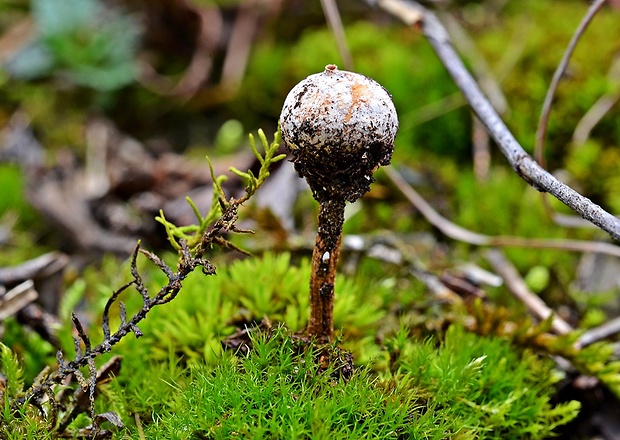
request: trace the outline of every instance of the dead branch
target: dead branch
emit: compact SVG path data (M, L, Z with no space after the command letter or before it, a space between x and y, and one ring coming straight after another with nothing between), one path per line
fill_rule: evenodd
M584 347L614 335L620 333L620 317L617 317L598 326L590 329L581 335L577 342L577 347Z
M133 280L113 293L104 310L103 319L104 340L100 344L93 346L82 325L78 318L74 314L72 319L78 335L74 339L76 355L73 360L67 361L61 351L57 352L58 369L47 377L42 383L32 387L20 398L15 401L13 405L17 408L27 402L35 402L42 396L47 394L53 385L62 383L64 379L70 375L74 375L80 378L80 368L88 367L90 376L88 380L82 377L82 382L90 387L91 406L94 393L96 370L94 366L94 359L102 354L109 352L121 339L130 333L134 333L139 338L141 333L137 325L143 320L152 308L170 301L178 294L181 289L183 280L198 266L202 266L204 274L215 274L215 269L208 261L204 260L198 254L195 258L187 252L183 252L183 257L179 263L177 273L168 268L164 271L168 278L168 283L160 289L158 293L151 297L144 286L136 265L137 257L141 250L139 243L134 250L131 264ZM143 296L143 308L128 320L126 319L124 305L118 301L120 294L131 286ZM111 333L109 326L109 311L113 303L118 303L121 313L121 324L115 332ZM157 258L153 263L157 266L164 263ZM228 230L227 225L222 225L219 230ZM148 252L141 252L148 258L152 255Z
M617 53L608 72L608 80L612 86L612 90L600 97L584 115L581 120L577 123L572 137L573 147L578 147L584 144L589 137L592 130L600 121L620 100L620 57Z
M346 41L346 37L338 8L336 4L335 0L321 0L321 5L329 28L334 37L345 68L350 71L354 70L353 60Z
M552 104L554 96L560 81L567 67L571 57L580 39L588 26L596 14L603 6L606 0L595 0L592 4L576 30L565 52L563 57L554 74L543 104L536 134L536 140L534 156L539 164L544 167L543 151Z
M478 117L518 175L534 188L541 192L548 192L587 220L606 232L616 240L620 240L620 220L543 169L523 148L505 125L455 51L444 27L433 13L416 2L406 2L402 0L376 0L375 4L393 14L409 25L419 25L427 39Z
M620 257L620 247L607 242L588 241L561 239L542 239L513 236L492 236L471 231L456 224L442 216L411 187L397 171L387 166L384 170L390 179L403 194L425 218L430 223L444 234L453 239L478 246L517 247L550 249L607 254Z
M528 310L537 318L544 321L553 315L552 328L554 332L561 335L572 331L572 327L561 318L555 314L538 296L531 292L516 269L500 250L496 249L489 249L485 254L487 260L493 268L504 280L507 287L512 294L525 305Z
M547 91L541 112L535 138L535 143L534 156L536 160L541 166L545 167L544 146L553 100L559 84L565 72L571 57L586 29L596 14L604 4L606 0L596 0L590 7L575 32L569 43L561 61L555 71L550 85ZM545 194L542 194L542 201L547 214L559 225L567 227L584 227L584 221L580 219L554 212Z
M50 252L15 266L7 267L0 267L0 285L8 285L31 279L38 279L47 277L63 269L68 263L68 256L59 252Z
M57 353L58 369L48 375L39 383L29 388L23 395L12 402L13 409L17 410L26 403L37 405L40 399L46 396L50 399L52 409L56 414L58 405L52 391L54 385L63 383L69 376L76 377L82 388L88 388L91 418L96 428L98 417L103 416L94 413L94 397L97 373L94 359L110 350L123 338L132 332L138 338L143 335L138 325L154 307L165 304L173 300L180 293L184 279L197 268L201 267L204 275L214 275L216 270L210 262L202 257L214 244L221 243L222 235L231 232L243 233L248 232L235 226L238 219L238 208L254 194L251 190L247 189L245 195L225 201L224 195L220 195L221 215L202 236L199 244L191 252L184 240L180 240L179 260L176 271L169 267L163 260L152 253L141 249L139 241L132 254L131 267L132 280L112 293L104 308L102 319L103 341L94 347L79 318L72 314L72 320L77 333L74 337L75 357L68 361L60 349ZM137 257L141 253L166 275L168 281L158 292L151 296L137 268ZM124 304L119 299L121 294L130 289L141 295L143 302L141 309L128 319ZM117 305L121 322L115 332L111 331L109 315L113 305ZM88 378L84 377L80 369L88 367Z

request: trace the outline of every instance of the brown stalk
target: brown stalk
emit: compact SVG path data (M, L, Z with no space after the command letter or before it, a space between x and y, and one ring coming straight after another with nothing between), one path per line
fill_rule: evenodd
M335 276L340 252L340 248L344 218L345 201L341 199L325 200L320 203L320 210L318 220L318 231L312 257L312 270L310 282L310 314L308 328L308 334L314 336L319 340L326 342L330 340L333 334L333 311Z

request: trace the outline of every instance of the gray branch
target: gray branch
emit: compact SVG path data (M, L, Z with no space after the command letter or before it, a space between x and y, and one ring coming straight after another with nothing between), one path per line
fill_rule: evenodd
M538 191L549 193L587 220L606 232L614 239L620 241L620 220L567 185L561 182L541 167L523 148L505 125L455 51L444 27L433 13L416 3L402 0L376 0L375 4L401 19L408 25L418 25L443 64L467 100L470 106L483 124L517 174ZM420 21L413 23L411 17L417 16Z

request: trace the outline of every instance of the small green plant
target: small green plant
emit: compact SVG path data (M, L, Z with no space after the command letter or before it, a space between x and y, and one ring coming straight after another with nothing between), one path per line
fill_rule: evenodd
M176 250L181 251L184 242L190 251L199 253L208 250L200 246L204 239L205 234L213 236L212 240L217 244L235 248L233 244L217 235L219 229L214 233L208 230L217 218L221 216L222 221L217 228L230 227L232 232L250 232L234 228L234 223L237 219L237 208L252 197L256 191L266 180L269 176L269 169L272 164L283 159L285 154L275 155L282 141L279 129L275 134L273 142L269 144L263 131L259 129L258 134L265 152L263 156L256 147L253 135L249 135L251 149L261 164L258 176L254 175L251 170L243 172L235 168L229 169L244 180L246 187L246 193L240 198L227 200L221 184L226 180L226 176L215 176L211 163L209 163L214 189L212 204L207 214L203 216L198 208L191 198L187 197L188 202L192 208L197 220L197 224L179 227L166 220L162 210L156 220L165 226L169 241Z
M308 320L308 302L307 281L311 272L310 262L306 259L294 261L289 253L268 253L258 256L240 259L218 269L217 276L209 279L209 289L205 289L204 277L196 272L187 277L183 286L183 294L175 298L175 310L172 314L166 308L154 309L141 327L144 336L140 340L130 339L116 352L129 356L138 353L141 360L156 362L166 362L172 352L181 358L181 362L188 365L203 364L212 366L218 363L222 354L222 340L234 333L236 329L251 329L264 319L275 325L283 324L292 332L303 332ZM382 299L391 295L390 290L362 277L346 277L339 274L338 281L340 288L334 304L334 324L342 347L351 351L359 364L368 365L381 355L380 347L374 342L381 320L385 315Z
M128 408L139 414L146 438L229 438L235 434L249 438L426 438L436 439L517 438L541 439L553 435L553 430L576 416L580 404L573 402L552 407L551 400L555 392L554 385L562 377L550 359L535 355L532 350L521 350L505 338L477 336L454 324L439 344L436 338L423 340L413 337L405 326L385 340L385 347L393 362L389 369L376 373L364 366L357 367L346 381L338 373L343 361L324 363L325 351L334 351L335 345L308 345L282 326L249 334L250 352L219 352L213 362L195 362L183 366L184 354L169 356L156 362L145 361L142 353L148 353L147 345L134 349L126 347L127 368L106 394L110 399L109 406ZM124 431L135 436L135 427Z
M98 0L33 0L32 5L32 13L37 29L38 36L37 40L20 51L7 64L6 69L14 77L25 80L36 80L53 74L67 79L74 84L103 92L114 91L134 81L136 72L135 58L140 30L138 22L130 16L122 13Z
M14 440L29 438L38 438L43 439L50 438L47 424L42 419L37 409L30 406L21 406L17 412L13 406L13 402L23 394L25 382L23 369L18 360L16 355L4 344L0 342L0 369L3 373L2 386L0 392L0 401L2 405L2 419L0 422L0 431L3 438Z
M229 242L220 236L225 233L247 232L236 227L239 206L249 199L264 182L268 175L268 167L285 156L275 154L280 143L279 133L276 133L274 142L269 145L264 134L260 132L266 155L260 155L253 144L252 148L262 164L257 178L250 172L234 171L246 180L246 193L238 199L234 198L227 199L220 185L221 179L214 178L214 191L217 195L218 206L214 204L206 218L211 219L209 224L202 223L190 234L180 229L168 222L164 222L170 240L178 250L178 263L175 271L165 263L163 259L137 245L131 260L131 280L113 292L107 301L103 310L101 326L104 340L95 346L77 315L72 314L71 319L77 334L74 338L75 357L69 361L63 351L58 351L56 358L58 365L56 371L44 370L32 386L22 392L23 383L16 380L21 376L12 357L3 353L3 368L16 378L12 384L13 394L4 393L5 411L0 427L5 436L13 430L9 427L16 414L27 412L33 406L41 411L42 423L47 426L49 432L59 436L76 420L83 418L86 411L91 423L80 430L81 434L90 436L107 435L107 431L101 429L100 424L106 421L118 427L123 426L118 416L112 412L95 413L95 389L103 372L97 370L95 360L108 352L131 332L138 338L144 335L138 326L152 309L172 301L179 293L185 279L199 266L205 275L215 275L215 267L204 256L205 252L215 245L229 246ZM167 282L152 296L137 267L137 260L140 253L165 274ZM132 316L128 317L126 306L120 299L121 295L134 289L142 301L141 308ZM79 386L72 398L67 398L65 379L71 376L76 379ZM114 309L118 310L118 326L113 330L111 317ZM191 239L191 249L185 241L186 237ZM199 219L204 220L197 212Z

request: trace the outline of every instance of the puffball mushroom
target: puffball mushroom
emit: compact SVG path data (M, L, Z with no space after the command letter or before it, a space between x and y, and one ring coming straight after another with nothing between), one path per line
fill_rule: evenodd
M300 176L305 178L320 206L317 237L312 259L312 273L310 283L310 315L307 333L321 341L329 341L333 334L333 308L334 284L340 249L345 202L354 202L370 189L370 185L374 180L373 175L379 166L390 164L394 141L398 128L398 119L390 94L377 82L360 74L338 70L337 66L329 64L322 73L311 75L295 86L289 93L284 103L280 118L281 133L286 146L291 153L295 169Z
M280 119L282 137L293 158L295 168L300 176L306 178L317 200L338 196L352 203L367 192L373 180L372 175L379 166L390 164L394 141L398 128L398 119L390 94L377 82L361 74L339 70L335 65L329 64L322 73L311 75L295 86L289 93L284 103Z

